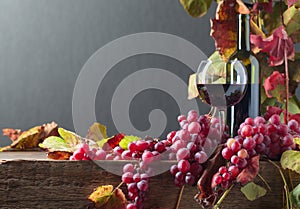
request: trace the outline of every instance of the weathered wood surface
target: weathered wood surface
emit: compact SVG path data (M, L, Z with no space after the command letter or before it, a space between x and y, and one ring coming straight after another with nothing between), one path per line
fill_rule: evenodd
M21 153L16 152L12 153L0 153L0 208L18 209L21 208L59 208L68 209L85 208L89 203L87 197L94 189L100 185L110 184L117 186L120 182L121 177L107 172L92 161L55 161L46 159L45 153ZM268 191L266 196L252 202L248 201L239 190L238 186L232 190L222 204L221 208L226 209L282 209L282 181L276 168L266 162L261 162L260 173L272 187L272 192ZM179 189L174 186L170 173L166 172L162 174L151 178L150 189L145 205L147 209L158 207L166 209L171 209L175 208ZM194 209L201 207L194 202L193 197L196 193L198 189L191 187L186 187L184 191L179 209ZM291 172L294 186L300 182L300 175ZM121 166L120 162L113 161L108 163L113 165ZM256 179L259 184L264 184L258 179Z

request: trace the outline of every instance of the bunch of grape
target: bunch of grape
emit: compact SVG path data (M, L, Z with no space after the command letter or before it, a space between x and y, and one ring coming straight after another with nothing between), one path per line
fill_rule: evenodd
M136 169L136 167L131 163L129 163L124 165L123 169L122 182L126 184L127 186L128 195L129 199L133 202L128 203L126 208L129 209L139 209L143 208L143 203L145 199L145 194L149 187L149 176L145 173L141 172L141 169Z
M187 116L181 115L177 118L180 125L181 129L177 131L170 132L167 137L167 141L172 144L170 148L172 152L168 155L170 160L177 160L177 164L171 166L170 171L171 175L174 177L175 185L179 187L183 186L184 184L193 185L199 179L203 172L203 168L202 164L206 162L208 158L221 141L222 137L220 133L220 128L218 119L214 118L211 119L207 116L199 116L195 110L189 111Z
M70 156L70 160L104 160L106 157L106 152L102 149L91 148L87 143L81 143L76 151Z
M290 120L287 125L281 123L280 116L276 114L274 114L267 120L259 116L253 119L252 118L248 118L241 124L236 137L228 139L222 151L222 155L224 159L228 160L228 165L220 167L218 172L214 176L212 180L212 187L217 187L224 189L229 187L243 169L247 167L249 160L253 157L259 155L265 156L272 160L278 160L283 152L295 148L295 144L293 138L300 134L300 128L298 122L295 120Z

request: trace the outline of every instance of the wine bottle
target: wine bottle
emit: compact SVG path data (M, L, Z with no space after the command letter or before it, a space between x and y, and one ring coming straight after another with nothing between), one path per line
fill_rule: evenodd
M244 96L241 101L237 104L233 106L227 108L227 124L229 128L229 134L231 137L236 136L240 125L247 117L257 117L260 113L260 77L259 64L257 60L251 51L250 44L250 14L238 14L237 41L237 46L235 52L230 56L228 61L226 65L226 82L230 83L231 73L230 68L231 70L230 63L236 59L242 62L245 67L247 71L248 82L246 87L247 89Z

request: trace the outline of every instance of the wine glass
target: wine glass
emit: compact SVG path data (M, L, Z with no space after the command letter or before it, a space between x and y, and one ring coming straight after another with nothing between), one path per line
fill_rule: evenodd
M247 87L247 72L245 67L239 60L235 59L226 63L222 60L207 60L201 61L196 74L196 83L200 100L211 106L211 112L213 117L217 110L219 114L220 132L222 138L223 133L226 122L225 118L225 114L228 107L232 106L240 102L244 95Z

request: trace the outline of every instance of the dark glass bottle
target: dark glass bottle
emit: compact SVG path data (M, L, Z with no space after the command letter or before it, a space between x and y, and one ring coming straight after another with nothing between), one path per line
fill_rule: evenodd
M230 82L230 62L236 59L240 60L246 68L247 72L248 80L247 89L243 98L239 103L231 107L227 108L227 122L226 122L229 127L229 135L233 137L237 135L237 132L241 123L248 117L257 117L260 113L260 79L259 64L257 60L251 51L250 44L250 15L246 14L238 14L237 46L236 51L231 55L228 61L227 66L227 73L226 77L229 84Z

